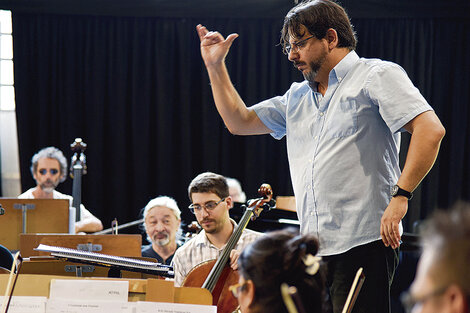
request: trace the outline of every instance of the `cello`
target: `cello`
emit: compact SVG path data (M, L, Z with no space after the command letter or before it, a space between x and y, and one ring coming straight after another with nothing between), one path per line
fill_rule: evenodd
M76 222L79 222L81 219L81 181L82 175L86 175L86 159L84 153L87 146L82 140L81 138L76 138L74 142L71 145L71 149L74 153L71 162L70 175L73 180L72 195L73 199L72 204L76 211Z
M262 184L258 192L262 198L253 199L248 201L248 206L238 225L230 237L226 245L218 259L206 261L193 268L184 279L182 286L187 287L201 287L210 291L213 297L213 305L217 305L217 312L224 313L230 313L236 310L238 306L238 301L229 290L229 286L238 283L239 275L237 271L232 270L228 263L230 257L230 253L236 245L243 231L250 220L254 220L259 216L263 209L271 210L271 204L273 195L271 186L267 184Z

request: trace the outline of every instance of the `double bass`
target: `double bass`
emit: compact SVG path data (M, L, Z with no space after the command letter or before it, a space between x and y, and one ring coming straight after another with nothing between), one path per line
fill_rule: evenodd
M238 306L238 301L229 290L230 285L238 283L239 276L237 271L232 270L228 263L230 257L230 253L236 245L243 231L250 220L254 220L259 216L263 209L270 209L273 195L271 186L267 184L262 184L258 191L262 198L253 199L248 201L248 206L237 227L233 232L221 254L218 259L206 261L198 265L189 272L183 282L183 287L201 287L210 291L213 297L213 305L217 305L217 312L228 313L235 311Z
M73 198L72 205L76 211L76 222L81 221L81 181L82 175L86 175L86 160L84 152L87 146L82 140L81 138L76 138L74 142L71 145L71 149L74 153L71 160L70 176L73 178L72 196Z

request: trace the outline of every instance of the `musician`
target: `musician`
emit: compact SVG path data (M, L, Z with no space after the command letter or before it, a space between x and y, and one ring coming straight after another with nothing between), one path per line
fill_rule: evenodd
M236 225L235 221L229 218L229 210L232 204L232 199L229 195L229 189L225 177L211 172L206 172L199 175L193 179L188 188L188 192L189 198L192 203L189 207L190 211L196 216L197 221L202 228L201 232L177 250L173 259L173 263L175 274L175 286L181 286L186 275L197 265L205 261L218 258L233 232ZM232 268L236 269L238 256L241 250L247 245L255 240L263 234L247 229L245 229L231 254L230 263Z
M404 297L404 303L410 312L422 313L441 312L470 313L470 203L459 203L451 211L438 211L428 220L421 237L422 253L418 264L417 273L408 295Z
M227 183L229 187L229 191L230 197L231 197L233 202L241 203L245 203L246 201L246 196L242 189L240 182L237 179L229 177L226 177Z
M37 152L32 158L31 173L36 182L36 187L30 189L18 196L18 198L25 199L68 199L72 206L73 199L71 196L61 193L55 190L59 183L65 181L67 174L67 161L62 152L58 149L54 147L46 147ZM85 208L83 204L80 205L81 215L81 220L75 223L75 233L84 232L94 232L102 230L103 228L101 221Z
M201 42L200 51L209 76L216 107L230 132L241 135L270 134L278 140L286 136L289 162L302 234L312 233L320 239L320 254L331 270L327 279L335 313L341 312L351 284L359 267L363 267L366 278L355 307L362 312L390 312L390 287L398 260L397 254L401 236L401 221L408 209L408 203L413 191L431 168L437 156L445 130L435 113L399 65L381 60L360 58L355 51L357 39L349 18L344 9L334 1L322 0L303 1L289 11L285 18L281 34L281 45L288 58L304 77L304 82L294 82L284 95L265 100L248 108L232 84L224 60L238 35L232 34L226 37L199 24L197 30ZM400 134L403 130L412 134L403 173L399 167Z
M234 295L238 300L241 312L246 313L259 313L263 312L278 313L288 313L281 294L281 284L284 283L297 289L298 297L304 308L311 312L321 313L326 296L324 277L320 270L320 264L321 258L315 256L318 250L318 241L313 235L306 235L302 236L288 230L282 230L268 233L245 248L238 259L238 267L240 275L238 284L230 287Z
M160 196L149 201L149 202L144 209L143 214L144 221L143 226L147 235L147 240L152 244L142 247L142 256L149 257L157 259L159 263L170 265L176 250L180 246L176 239L178 230L180 226L181 220L180 216L181 212L173 198L165 196Z

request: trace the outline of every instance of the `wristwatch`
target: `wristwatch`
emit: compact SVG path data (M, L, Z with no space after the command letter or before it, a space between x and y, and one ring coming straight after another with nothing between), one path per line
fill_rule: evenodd
M413 193L411 192L409 192L401 188L397 185L394 185L391 190L391 196L394 197L399 196L403 196L407 198L409 200L411 200L413 196Z

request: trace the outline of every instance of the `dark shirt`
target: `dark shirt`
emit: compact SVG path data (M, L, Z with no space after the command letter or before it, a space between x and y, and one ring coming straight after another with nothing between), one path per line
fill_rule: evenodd
M153 250L151 243L150 245L142 246L142 256L145 257L156 258L159 263L167 265L171 265L170 264L173 258L174 254L173 254L166 259L165 262L161 256ZM176 248L177 250L180 246L178 243Z

